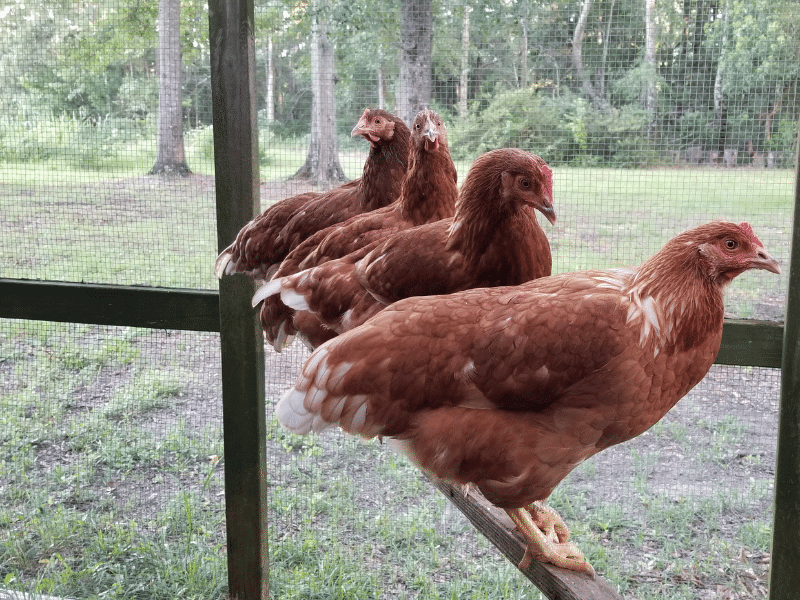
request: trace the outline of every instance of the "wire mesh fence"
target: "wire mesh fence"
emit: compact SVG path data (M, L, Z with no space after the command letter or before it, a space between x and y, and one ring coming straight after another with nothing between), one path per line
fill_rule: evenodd
M460 183L481 151L516 146L542 156L553 167L556 225L543 224L553 250L553 272L638 265L677 233L712 219L747 221L785 270L782 276L749 272L729 286L725 306L729 317L781 321L784 316L798 122L797 4L790 2L584 0L576 2L437 3L431 8L430 104L444 119ZM0 577L4 588L76 598L224 597L227 589L219 339L215 334L5 319L0 322L0 490ZM215 290L216 235L207 6L181 1L179 17L159 17L159 3L110 0L101 3L11 4L0 9L0 31L10 42L0 61L3 116L0 120L0 277ZM590 459L570 475L550 498L595 568L630 598L766 598L780 372L774 369L716 365L705 380L648 433ZM359 442L338 433L303 438L281 430L272 414L274 403L295 378L308 352L297 342L281 354L266 349L271 592L280 598L537 598L540 594L453 510L409 463L377 442ZM425 26L425 3L381 4L270 2L255 7L262 209L292 194L337 183L289 179L308 159L317 60L333 60L335 85L335 157L348 179L360 176L369 145L348 135L365 107L381 106L402 115L404 71L405 21ZM158 29L171 28L180 57L177 148L163 139L166 70ZM183 178L173 174L183 162L192 172ZM147 174L166 159L167 173Z

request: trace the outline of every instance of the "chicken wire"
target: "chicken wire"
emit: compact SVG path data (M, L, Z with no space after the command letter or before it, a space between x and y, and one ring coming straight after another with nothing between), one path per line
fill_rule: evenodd
M783 320L788 264L797 121L797 45L794 3L736 1L665 3L608 0L591 2L438 3L433 10L432 106L444 117L460 182L481 150L514 145L539 154L553 166L557 224L542 224L552 244L554 272L639 264L679 231L712 219L748 221L784 270L784 276L748 272L731 284L725 305L730 317ZM212 334L5 320L0 321L0 395L3 409L0 579L5 587L76 597L222 596L226 587L222 437L218 335ZM212 263L217 253L206 6L182 1L184 150L190 176L145 175L156 163L158 88L154 33L157 5L112 1L96 4L12 4L0 10L0 28L12 43L0 62L0 79L5 85L0 151L1 277L94 283L216 289ZM556 491L552 499L596 568L631 597L765 596L780 375L775 369L715 366L707 378L651 431L582 464ZM537 593L407 463L376 442L361 443L338 433L304 439L281 431L271 414L275 401L294 379L307 353L297 342L281 356L266 349L271 588L280 597L537 597ZM302 165L309 145L310 94L309 17L300 5L270 1L255 9L262 207L315 186L286 179ZM382 12L330 3L326 12L336 52L339 161L348 178L359 176L368 146L346 135L366 105L395 109L400 11L387 5ZM169 564L178 586L153 585L156 560ZM575 41L581 44L583 73L575 66ZM655 47L648 44L646 22L655 24ZM460 105L461 89L467 92L466 113Z

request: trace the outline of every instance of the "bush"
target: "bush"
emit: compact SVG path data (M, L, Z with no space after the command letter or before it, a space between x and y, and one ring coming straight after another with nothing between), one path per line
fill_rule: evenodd
M519 147L536 153L549 162L563 162L568 160L574 151L573 135L563 117L563 112L555 101L536 94L533 88L516 90L497 95L482 111L471 114L468 119L453 127L450 137L451 151L456 158L467 158L494 148L507 147Z
M634 106L602 112L583 99L566 92L556 99L539 93L533 87L525 90L515 90L498 95L481 110L475 111L468 120L453 128L451 138L451 152L458 158L465 158L494 148L505 147L519 147L536 153L551 164L601 165L628 166L647 164L659 161L653 145L644 135L647 125L647 112Z

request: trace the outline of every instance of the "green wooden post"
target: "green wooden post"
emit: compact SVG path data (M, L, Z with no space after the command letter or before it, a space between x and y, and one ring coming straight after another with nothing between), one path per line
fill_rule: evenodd
M775 498L769 591L770 600L794 600L800 596L800 150L797 154L794 207L794 223L786 311L782 365L780 410L775 487Z
M221 340L226 516L229 594L232 599L251 600L268 598L268 570L267 509L263 335L255 312L249 304L255 287L248 278L238 275L220 280L220 336ZM252 0L209 0L209 11L218 244L220 251L233 240L242 226L260 212L254 53L254 6Z

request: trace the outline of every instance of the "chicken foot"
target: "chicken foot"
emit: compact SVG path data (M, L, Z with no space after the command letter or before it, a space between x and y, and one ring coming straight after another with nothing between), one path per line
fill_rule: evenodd
M526 540L527 546L525 553L518 566L521 570L527 568L533 560L550 563L556 566L567 569L586 573L594 577L595 573L593 568L585 561L582 551L569 541L569 530L557 512L541 503L534 503L526 507L515 509L504 509Z

